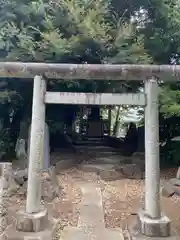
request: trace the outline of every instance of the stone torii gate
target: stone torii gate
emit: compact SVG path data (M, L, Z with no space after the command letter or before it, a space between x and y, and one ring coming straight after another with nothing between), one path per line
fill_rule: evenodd
M162 214L160 203L160 177L159 154L159 134L158 111L158 80L169 81L176 81L180 80L180 66L159 65L90 65L86 64L82 65L70 64L57 64L35 63L8 62L6 63L0 63L0 77L21 78L34 78L32 117L29 162L26 208L23 212L19 213L21 225L18 229L23 232L27 231L26 227L27 220L31 220L35 227L37 232L42 230L40 222L47 214L46 210L42 208L40 199L41 197L41 185L39 175L42 165L45 116L45 108L46 104L62 104L119 105L127 104L132 105L139 105L145 107L145 194L145 209L140 210L138 216L138 221L141 234L151 237L170 237L170 220ZM99 80L127 80L144 81L144 93L129 94L107 93L91 94L93 93L70 93L46 92L46 83L47 79L83 79L88 80L92 79ZM25 223L23 225L22 220L23 218ZM39 222L33 223L37 219Z

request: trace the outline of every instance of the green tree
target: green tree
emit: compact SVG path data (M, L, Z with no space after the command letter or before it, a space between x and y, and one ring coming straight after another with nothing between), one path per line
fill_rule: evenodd
M93 64L98 63L152 63L156 58L148 42L148 32L151 26L146 22L144 23L145 29L139 29L139 21L129 21L143 8L150 10L147 1L128 1L132 6L115 1L109 1L103 0L99 1L79 0L61 0L53 1L41 0L28 1L6 0L0 0L0 22L1 26L0 33L0 46L1 60L16 61L46 62L71 63L89 63ZM102 91L106 92L111 91L115 92L126 91L138 91L140 84L134 84L130 82L112 83L100 81L72 81L71 78L68 82L61 79L55 82L49 80L48 89L55 91L76 91L95 92ZM32 97L32 81L26 89L22 88L22 84L26 85L26 83L14 79L9 81L5 80L8 84L1 92L2 106L5 110L3 99L4 99L4 90L8 91L8 96L13 104L10 105L13 110L13 116L17 116L16 121L19 123L25 113L24 108L29 110L25 112L29 117L31 113L29 101ZM69 125L73 120L78 110L77 106L66 108L67 115L64 115L64 107L59 105L55 107L51 106L47 109L49 120L57 118L56 121L65 121L69 120ZM11 91L15 92L16 100L10 95ZM158 28L154 19L154 24L152 28ZM151 36L155 36L154 31ZM59 113L57 117L57 110Z

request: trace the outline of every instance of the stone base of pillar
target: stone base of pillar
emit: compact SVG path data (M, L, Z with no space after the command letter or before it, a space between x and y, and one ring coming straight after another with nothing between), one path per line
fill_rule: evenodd
M58 222L53 219L49 219L48 214L46 208L38 213L33 214L29 214L24 211L22 211L18 212L16 218L16 222L5 231L5 235L7 240L50 240L54 239L56 232L56 227L57 223Z
M134 240L163 240L161 239L166 240L179 240L179 236L170 236L165 238L159 237L150 237L140 234L136 235L131 235L131 239Z
M147 215L142 209L141 211L139 211L137 219L137 228L141 234L146 236L149 237L169 237L171 234L170 222L169 218L163 215L162 215L160 219L153 219L148 216Z
M20 211L17 213L16 220L16 227L17 231L30 232L39 232L43 230L47 227L48 221L48 214L47 209L42 209L40 212L32 214L29 214L24 211Z

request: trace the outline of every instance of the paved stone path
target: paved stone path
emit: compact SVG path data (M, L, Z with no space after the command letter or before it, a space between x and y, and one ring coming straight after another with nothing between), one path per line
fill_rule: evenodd
M82 200L80 210L80 217L78 223L78 227L83 228L87 228L93 231L98 228L105 228L104 217L102 202L101 189L95 186L95 185L91 183L87 183L85 184L81 184L81 189L83 197Z
M113 240L122 240L124 239L122 233L120 229L105 229L104 214L102 201L102 197L100 188L94 183L89 183L80 181L79 183L78 183L81 189L82 193L82 200L80 206L80 216L78 222L78 226L76 227L68 227L64 229L61 236L61 240Z

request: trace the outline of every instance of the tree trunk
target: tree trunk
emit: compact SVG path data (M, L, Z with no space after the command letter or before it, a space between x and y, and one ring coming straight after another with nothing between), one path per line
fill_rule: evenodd
M119 127L119 122L120 110L120 106L118 106L117 114L116 115L116 119L114 125L113 134L115 137L118 133Z
M83 129L83 121L84 111L83 107L80 107L79 116L80 121L79 122L79 134L82 135Z
M112 118L112 114L111 107L109 107L108 112L108 129L109 127L108 132L109 136L111 136L111 130Z

